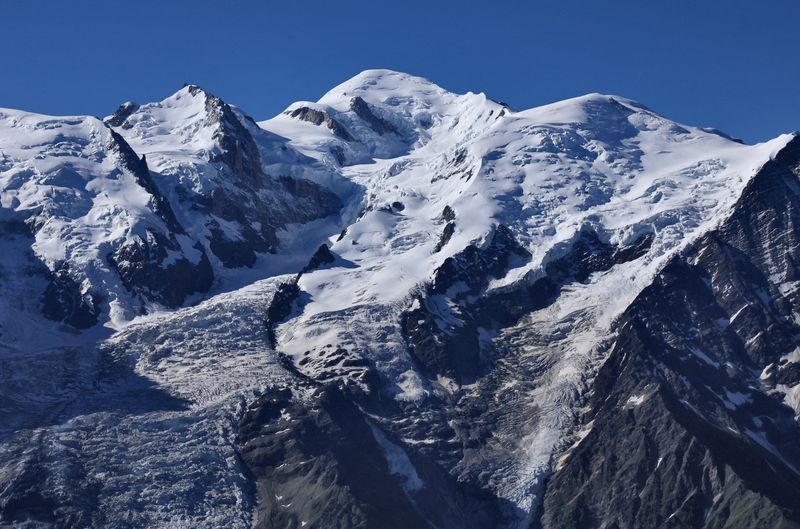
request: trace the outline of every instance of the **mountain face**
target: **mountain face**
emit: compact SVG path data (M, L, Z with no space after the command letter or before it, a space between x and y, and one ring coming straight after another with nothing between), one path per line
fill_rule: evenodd
M339 85L315 102L296 102L274 118L256 123L241 110L191 84L158 103L125 103L104 120L88 117L55 118L0 108L0 366L0 527L588 528L800 528L800 137L788 134L759 145L745 145L715 131L678 124L627 98L594 94L519 112L479 94L453 94L420 77L373 69Z
M278 231L337 215L342 205L337 195L305 177L327 172L286 145L285 141L258 128L250 118L197 87L188 86L162 102L144 105L126 104L104 122L91 117L53 118L15 111L2 111L1 119L3 231L19 240L19 249L4 268L17 277L9 282L6 299L11 309L39 303L44 317L81 329L106 321L118 325L158 307L174 308L222 283L226 270L254 266L258 257L281 252Z

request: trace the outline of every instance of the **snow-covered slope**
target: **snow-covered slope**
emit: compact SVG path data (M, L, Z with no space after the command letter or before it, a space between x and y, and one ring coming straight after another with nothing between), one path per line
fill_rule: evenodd
M177 307L196 300L210 289L230 289L271 273L297 269L326 235L339 230L341 202L354 188L335 173L288 147L285 140L261 130L244 114L195 86L188 86L163 101L139 106L128 102L104 122L92 117L50 117L12 110L0 110L0 189L2 231L7 238L3 267L5 277L3 302L9 311L43 316L76 328L86 328L102 322L118 328L143 312ZM23 327L6 329L5 338L10 344L14 334L29 332ZM253 273L229 272L240 267L257 268Z
M245 114L196 86L188 85L162 101L139 106L125 105L107 119L138 153L146 156L158 186L174 205L178 217L195 240L202 241L218 268L254 267L259 254L275 253L283 249L280 232L294 226L337 215L341 206L340 199L328 186L346 195L348 186L332 172L288 146L284 139L262 130ZM333 229L338 228L338 219L332 218ZM324 182L325 188L314 182ZM322 224L316 230L324 231Z
M703 130L674 124L630 100L594 94L522 112L513 112L479 94L453 95L423 79L388 71L367 71L331 91L318 102L352 132L351 148L373 155L366 164L348 164L341 171L366 190L360 216L331 248L345 260L370 263L350 271L318 272L321 283L328 283L323 276L334 272L338 278L327 295L313 295L319 311L376 301L393 301L406 296L411 288L428 277L447 257L486 237L494 223L507 225L533 257L503 280L509 283L540 267L548 254L588 225L604 240L625 245L645 233L657 233L658 255L676 247L691 234L718 220L756 169L788 140L788 136L763 145L746 146ZM292 145L325 161L330 142L339 142L333 132L291 116L292 109L310 105L300 103L260 126L292 139ZM350 109L352 98L362 98L375 114L401 132L378 134ZM434 252L446 221L442 214L446 207L455 215L453 234L439 252ZM386 158L395 143L402 143L405 154ZM302 279L313 290L311 275Z
M754 173L792 138L787 135L757 146L744 145L716 133L674 123L639 104L620 97L593 94L521 112L511 111L479 94L453 95L423 79L388 71L367 71L327 93L317 104L298 103L260 126L291 139L293 146L327 164L343 163L342 172L365 189L359 216L329 247L338 261L302 276L297 284L306 295L295 315L277 328L278 348L292 355L300 370L316 379L360 380L363 391L372 392L363 375L364 365L372 366L395 398L421 407L426 395L447 395L463 402L492 398L509 403L487 413L502 447L487 445L461 454L456 470L465 481L490 474L495 492L527 512L535 505L537 493L573 419L575 410L598 361L598 348L610 334L613 322L675 252L720 223ZM587 239L618 252L640 246L635 260L589 270L586 278L564 287L554 303L532 299L511 320L490 316L475 298L511 296L549 280L565 256L577 261ZM464 271L464 249L472 247L492 253L498 225L506 227L521 250L503 266L470 284L448 262ZM323 122L317 126L294 113L300 107L324 112L349 132L349 141ZM486 374L499 364L510 364L501 382ZM355 110L361 105L385 125L374 127L374 120ZM416 443L428 443L420 417ZM520 430L517 424L533 422L538 426ZM429 411L405 413L403 421ZM535 373L523 364L537 362ZM339 150L345 157L330 157Z
M4 275L12 274L17 280L4 282L4 302L10 310L17 311L43 304L43 312L48 318L82 328L91 326L110 312L112 319L129 319L136 314L136 296L167 306L179 305L192 292L207 290L211 282L211 271L204 251L185 235L168 202L159 194L144 163L122 138L97 119L88 117L56 118L10 110L0 110L0 188L3 220L17 242L4 251Z
M337 266L304 275L299 284L314 300L303 308L302 320L367 304L391 304L407 300L415 288L430 279L443 262L471 244L483 245L496 224L506 226L532 257L492 281L491 290L522 280L531 282L542 276L544 264L564 253L583 230L590 229L604 242L628 246L644 235L653 236L650 252L636 267L641 288L667 255L720 220L754 172L790 139L786 136L758 146L747 146L700 129L678 125L627 99L594 94L522 112L513 112L479 94L453 95L423 79L388 71L367 71L329 92L318 102L352 132L352 149L373 155L391 152L395 144L403 143L404 154L343 167L340 171L365 189L359 216L330 247L346 266ZM308 104L301 103L260 126L287 137L302 151L326 162L329 143L339 141L334 132L291 116L291 110ZM401 132L376 133L351 108L353 98L362 98L374 114ZM315 343L307 336L294 340L299 327L294 319L284 347L301 352ZM623 309L626 298L613 297ZM328 334L314 340L326 343Z
M795 136L785 135L760 145L745 145L713 131L679 124L623 97L593 94L518 112L481 94L453 94L423 78L386 70L367 70L333 89L316 102L297 102L272 119L256 123L235 107L191 84L157 104L124 104L103 122L92 118L51 118L0 110L0 176L5 254L0 258L4 313L14 318L41 309L41 293L59 286L56 297L100 319L106 298L119 330L108 338L95 329L55 344L40 320L23 332L4 322L1 354L23 374L69 369L69 375L30 393L15 376L2 379L0 405L8 417L17 417L25 399L37 402L35 413L5 429L0 521L34 518L54 526L69 518L88 526L124 515L131 525L339 527L525 528L556 515L540 511L546 480L556 468L563 469L548 500L559 513L574 492L566 482L583 469L570 455L591 431L587 410L615 385L596 373L620 356L618 342L631 332L619 324L635 318L668 268L722 233L752 259L770 243L756 230L737 238L730 219L745 216L750 224L764 222L786 243L774 252L793 252L792 207L744 198L777 171L792 190ZM729 371L763 373L762 382L739 376L756 393L795 396L786 366L765 353L752 361L729 359ZM784 323L793 309L791 256L758 289L780 300L771 317ZM741 290L744 259L719 249L733 263L709 272L708 283L726 294ZM26 506L36 493L55 506L44 515ZM167 308L195 302L210 288L215 297L165 315ZM27 453L24 440L32 431L41 442ZM681 377L657 381L664 387L689 383ZM606 453L613 454L623 441L609 438ZM92 490L91 500L78 501L75 490ZM178 441L185 459L166 455ZM648 399L638 392L626 410ZM734 289L713 283L730 276ZM176 284L183 297L165 298ZM99 404L111 396L117 404L111 409ZM150 311L128 322L142 305Z

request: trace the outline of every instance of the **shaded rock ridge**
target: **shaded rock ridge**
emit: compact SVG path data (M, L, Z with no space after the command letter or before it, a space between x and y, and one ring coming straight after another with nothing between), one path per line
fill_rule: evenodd
M490 281L504 276L510 269L527 261L531 256L516 240L508 227L497 225L488 245L482 248L472 245L444 262L435 272L433 280L414 301L414 307L403 315L402 324L412 355L424 370L433 375L441 374L467 384L490 367L490 353L482 345L486 336L514 323L523 316L546 306L554 301L563 285L573 281L585 282L591 273L608 270L614 265L636 259L644 254L652 241L652 234L643 234L632 245L621 247L603 242L592 228L585 226L569 244L564 254L544 264L543 276L533 281L523 280L504 288L486 292Z
M324 266L335 262L336 258L331 252L327 244L322 244L312 256L307 265L303 267L297 276L298 280L302 274L319 269Z
M208 192L188 200L186 206L190 210L199 207L208 215L208 247L226 268L253 267L259 253L276 253L280 244L277 232L290 224L307 222L337 213L342 205L336 195L311 181L284 175L275 176L265 173L261 152L252 134L264 134L250 118L236 113L227 103L195 86L189 86L189 93L205 95L206 125L215 127L214 138L218 143L220 152L211 155L209 161L220 173L220 182ZM233 223L239 231L234 237L224 223Z
M125 126L126 119L139 108L139 105L133 102L125 102L117 108L117 109L112 115L105 119L105 123L111 127L116 127Z
M267 307L264 324L267 328L268 338L272 347L276 347L277 343L275 333L275 326L279 323L287 319L296 309L296 305L301 296L301 290L298 286L296 280L281 283L269 303Z
M380 135L391 133L399 134L392 124L379 116L375 112L363 98L356 96L351 99L350 103L350 107L352 111L369 125L371 129Z
M308 262L297 274L292 280L280 283L267 307L264 322L268 334L268 338L273 348L277 346L277 341L274 328L280 323L290 318L294 314L301 310L304 294L298 285L298 281L303 274L320 268L326 265L333 263L336 259L326 244L322 244L311 257Z
M207 115L207 124L218 124L213 137L218 141L221 152L212 155L209 161L223 163L232 170L237 177L256 181L263 175L259 150L253 138L229 105L216 96L204 91L196 86L189 86L189 92L196 95L202 92L205 96L205 108Z
M306 107L300 107L288 113L291 117L312 123L315 125L320 125L324 123L333 133L337 137L345 141L354 141L354 139L342 124L340 123L327 112Z
M547 486L540 525L545 528L614 527L674 527L689 528L800 527L800 432L797 401L787 397L798 389L797 317L800 301L797 285L800 256L800 138L796 137L753 177L727 220L674 258L623 314L609 357L595 380L583 428L576 445L563 456Z

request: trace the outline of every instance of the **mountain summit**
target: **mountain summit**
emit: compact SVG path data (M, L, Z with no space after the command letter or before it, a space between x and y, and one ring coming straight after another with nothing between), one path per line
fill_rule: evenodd
M800 527L800 385L798 267L800 260L800 138L795 134L748 146L715 131L676 123L624 97L593 94L519 111L479 94L451 93L426 79L388 70L368 70L339 85L315 102L295 102L273 119L257 122L239 109L193 84L154 104L125 103L106 119L44 116L0 108L0 315L0 411L4 426L0 456L0 525L11 527L307 527L333 528Z

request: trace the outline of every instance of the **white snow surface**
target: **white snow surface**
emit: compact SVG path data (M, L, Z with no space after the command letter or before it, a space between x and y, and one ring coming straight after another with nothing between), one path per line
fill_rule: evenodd
M103 286L110 305L123 307L123 313L130 305L130 299L114 271L109 268L106 256L126 241L134 237L147 238L147 231L166 233L165 223L154 210L153 198L120 160L119 149L110 129L93 117L53 117L7 109L0 110L0 222L26 221L35 232L33 244L26 249L24 238L17 233L17 244L8 240L3 253L3 275L15 276L15 281L3 281L0 311L24 320L26 311L36 306L43 290L44 280L31 272L32 267L44 265L51 272L66 264L74 276L83 278L82 293L86 294L91 286ZM15 339L16 329L3 335L2 342L19 341L24 348L27 342Z
M260 165L268 179L275 176L309 180L329 189L347 201L354 192L354 186L338 173L293 149L286 139L262 129L240 109L230 105L232 116L221 115L226 103L197 86L188 85L161 101L141 105L116 129L139 155L144 155L161 192L168 198L179 221L194 240L204 241L208 236L209 215L198 214L197 196L203 195L207 198L217 190L240 192L246 176L235 174L216 159L223 151L220 139L226 119L235 120L253 137L260 157ZM303 266L316 248L330 235L341 230L341 220L335 216L303 224L289 223L278 233L281 243L275 254L261 254L252 270L230 270L220 267L211 251L207 252L214 263L217 287L215 291L236 289L260 278L296 271ZM249 184L257 191L249 191L248 196L256 208L281 211L291 207L291 199L284 191L274 189L274 182L266 181ZM221 226L230 240L241 240L241 226L213 214L211 218ZM286 222L279 218L273 221L280 226ZM257 223L252 225L258 232L262 226Z
M534 258L495 283L496 288L526 277L534 280L546 260L557 255L559 244L572 239L584 224L591 226L609 242L627 244L648 231L656 234L652 249L633 272L631 292L644 285L669 254L719 222L754 172L791 138L787 135L756 146L743 145L719 135L671 122L637 103L620 97L593 94L516 113L480 94L456 95L424 79L386 70L368 70L328 92L316 105L335 115L361 142L362 156L400 152L394 157L377 157L340 168L343 174L365 189L361 216L348 226L346 235L332 244L331 250L352 266L322 270L303 276L300 284L313 298L300 319L291 321L292 333L282 344L287 351L309 350L315 338L302 332L302 324L322 315L364 305L402 305L413 288L424 282L445 259L472 243L483 241L495 223L505 224ZM339 140L325 127L303 122L284 113L259 125L289 139L297 149L330 164L326 149ZM404 134L377 135L348 108L350 97L362 97L382 118ZM445 205L456 211L455 234L441 252L432 252L445 223L440 218ZM612 295L604 318L607 322L631 297ZM402 211L391 210L392 202L402 202ZM329 340L330 329L319 340Z

